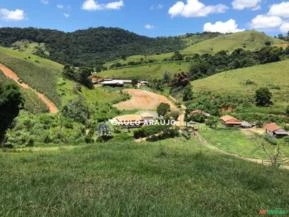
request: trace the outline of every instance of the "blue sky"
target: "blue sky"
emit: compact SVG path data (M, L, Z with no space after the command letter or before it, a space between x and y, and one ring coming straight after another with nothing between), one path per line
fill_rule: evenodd
M0 0L0 26L3 27L9 26L14 27L36 27L57 29L65 31L73 31L77 29L84 29L90 27L106 26L107 27L120 27L143 35L156 36L181 35L179 34L207 31L234 32L242 31L246 29L255 29L266 32L271 35L289 31L289 1L271 0L167 0L24 0Z

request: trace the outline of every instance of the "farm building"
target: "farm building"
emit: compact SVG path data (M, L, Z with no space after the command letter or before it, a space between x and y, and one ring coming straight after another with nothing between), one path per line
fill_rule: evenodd
M251 128L254 126L252 124L246 121L242 121L240 126L243 128Z
M265 132L269 135L274 136L279 138L284 137L289 135L289 133L280 127L275 123L269 123L264 126L265 130Z
M224 115L226 116L222 116L220 119L222 123L226 126L231 127L237 126L241 126L241 121L234 117L229 115Z

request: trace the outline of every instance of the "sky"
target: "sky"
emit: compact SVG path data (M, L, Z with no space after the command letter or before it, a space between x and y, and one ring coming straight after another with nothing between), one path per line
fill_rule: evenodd
M289 1L271 0L0 0L0 27L34 27L56 29L68 32L86 28L103 26L108 27L119 27L142 35L153 36L172 36L205 31L210 32L220 32L224 33L233 32L237 32L251 29L255 29L272 35L276 35L280 33L287 33L289 30Z

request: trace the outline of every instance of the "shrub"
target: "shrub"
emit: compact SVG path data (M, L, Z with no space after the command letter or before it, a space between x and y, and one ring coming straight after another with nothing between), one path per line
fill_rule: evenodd
M264 139L272 145L277 145L278 143L277 139L275 137L268 135L266 135L265 134Z
M157 112L159 116L165 116L170 110L170 105L166 103L161 103L157 108Z

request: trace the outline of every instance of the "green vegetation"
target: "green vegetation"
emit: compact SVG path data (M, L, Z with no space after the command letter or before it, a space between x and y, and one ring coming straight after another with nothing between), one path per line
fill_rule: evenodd
M21 93L16 84L10 83L1 82L0 85L0 137L0 146L1 148L4 144L5 140L5 135L8 128L11 127L13 121L18 115L23 104L23 99L21 95Z
M254 31L245 31L237 33L225 35L221 35L215 38L203 41L187 48L182 51L183 54L186 55L194 53L207 54L213 54L223 50L232 51L239 48L252 51L260 49L265 46L268 41L274 46L275 45L277 46L288 43L282 40L269 37L266 34Z
M27 55L27 54L0 47L0 62L4 64L8 67L15 71L22 81L30 85L30 86L43 93L49 98L54 101L57 105L61 105L61 100L57 93L57 79L60 74L62 69L61 65L51 61L32 55Z
M256 90L261 87L268 87L273 95L272 99L274 106L265 110L277 110L280 114L280 111L284 112L287 105L286 102L289 96L289 74L288 76L289 68L289 60L280 62L240 69L228 71L211 76L210 77L194 81L192 83L194 90L199 91L208 91L221 94L222 95L234 95L241 98L243 97L250 98L254 96ZM264 109L260 108L256 108L255 113L261 113ZM271 111L272 114L277 112Z
M268 106L272 105L272 100L271 102L272 94L268 88L260 88L256 90L255 101L256 101L256 105L259 106Z
M1 204L0 215L4 217L28 217L49 216L68 217L81 216L85 217L100 216L138 216L177 217L190 216L201 217L206 216L249 217L257 215L260 209L271 207L287 207L288 203L289 175L287 171L278 171L252 163L217 154L203 147L193 140L188 141L175 139L154 143L136 144L129 142L112 142L72 149L70 147L48 152L43 149L38 152L0 153L0 170L1 176L0 185L5 187L1 188L0 195Z

